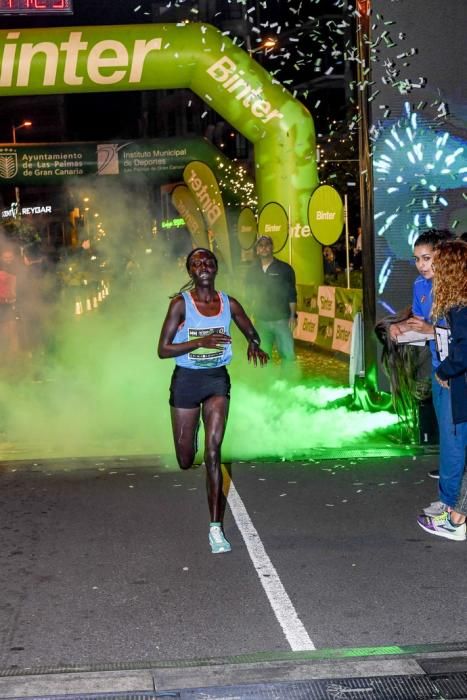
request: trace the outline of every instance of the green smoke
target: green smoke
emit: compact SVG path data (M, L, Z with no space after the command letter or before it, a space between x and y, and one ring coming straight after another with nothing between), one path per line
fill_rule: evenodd
M173 259L166 257L158 242L137 233L131 212L144 210L147 202L122 188L103 184L92 190L92 196L104 220L108 235L94 242L98 254L94 269L83 269L78 255L64 259L56 273L65 280L63 290L51 302L45 346L30 358L22 354L11 365L3 364L0 388L0 458L37 458L126 455L173 455L168 397L173 361L157 359L156 345L171 293L176 292L187 280L186 270ZM296 383L278 379L273 368L252 368L246 361L246 342L240 333L234 331L234 359L230 369L232 377L232 401L223 454L225 460L268 457L292 458L299 454L311 453L314 448L356 446L360 440L396 421L395 415L386 412L372 413L351 411L344 407L329 408L329 404L348 394L349 388L328 387L325 377ZM235 279L218 279L218 287L234 294L248 311L247 294L238 280L238 271ZM111 292L92 311L86 311L86 301L92 298L103 277ZM83 307L83 314L75 314L78 299Z

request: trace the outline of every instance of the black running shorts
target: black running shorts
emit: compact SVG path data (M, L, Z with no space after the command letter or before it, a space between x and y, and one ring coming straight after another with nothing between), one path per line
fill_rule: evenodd
M230 399L230 378L227 370L225 366L208 369L192 369L176 366L172 376L170 388L170 397L169 402L172 407L179 408L197 408L205 401L213 396L224 396Z

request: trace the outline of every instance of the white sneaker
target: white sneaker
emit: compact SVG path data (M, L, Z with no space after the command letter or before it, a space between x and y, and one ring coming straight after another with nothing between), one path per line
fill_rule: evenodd
M223 533L220 525L211 525L209 535L209 541L211 548L212 553L222 553L231 551L231 545L226 539Z
M466 524L464 523L457 526L453 525L447 512L445 512L441 515L436 517L420 515L417 519L418 524L428 533L456 541L466 541Z

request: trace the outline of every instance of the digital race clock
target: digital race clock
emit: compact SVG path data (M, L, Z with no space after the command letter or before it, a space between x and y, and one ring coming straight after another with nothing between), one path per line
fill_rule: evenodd
M7 15L18 14L39 16L43 14L73 14L73 0L0 0L0 14Z

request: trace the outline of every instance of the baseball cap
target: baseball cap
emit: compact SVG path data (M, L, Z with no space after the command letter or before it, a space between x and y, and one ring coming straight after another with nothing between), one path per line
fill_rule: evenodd
M271 244L272 245L273 245L273 241L271 237L269 236L263 235L259 237L258 237L255 243L255 247L261 242L266 242Z

